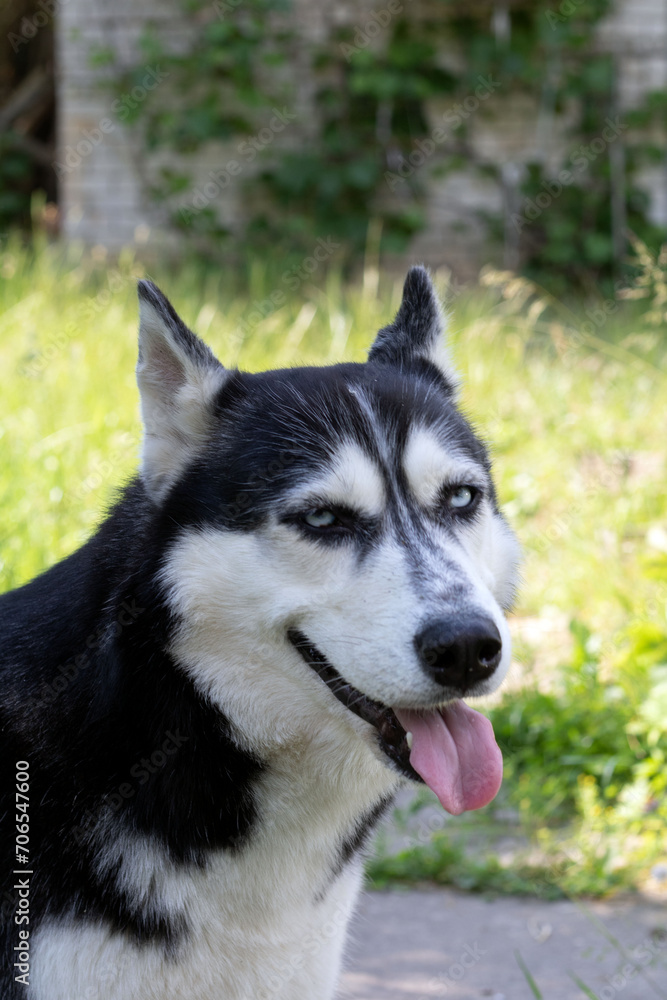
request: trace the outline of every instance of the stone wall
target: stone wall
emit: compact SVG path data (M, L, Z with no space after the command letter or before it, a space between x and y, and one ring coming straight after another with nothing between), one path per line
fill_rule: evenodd
M124 245L169 242L162 209L150 200L147 191L152 171L165 161L165 154L147 158L138 132L119 123L124 101L134 103L155 87L164 87L165 101L174 99L159 67L147 65L142 83L122 98L119 106L103 84L107 69L91 65L91 53L97 49L113 52L115 68L136 65L138 58L137 40L148 21L158 25L162 39L177 49L191 30L178 0L61 0L57 20L57 51L59 166L63 229L66 237L116 249ZM409 255L437 266L447 264L462 278L470 277L485 259L487 242L477 214L480 208L497 214L507 207L508 192L516 191L523 163L536 158L556 165L565 150L567 117L555 120L532 100L504 92L501 85L474 103L471 93L468 134L477 164L502 163L504 184L500 186L473 168L430 179L427 210L428 228L415 239ZM598 26L598 46L617 55L619 110L637 106L646 92L667 86L667 0L617 0L613 14ZM298 97L293 108L294 124L275 137L277 143L304 143L315 124L312 108L313 83L308 74L307 46L323 39L338 22L363 26L373 8L372 0L331 3L327 0L295 0L293 18L304 44L294 50L289 69L299 82ZM667 169L657 165L641 174L641 182L650 193L652 219L667 225ZM237 144L227 147L211 144L197 159L198 179L203 187L224 165L236 155ZM211 195L222 219L232 227L241 221L233 182ZM434 130L447 119L448 105L440 101L428 109ZM424 170L430 171L444 155L437 146ZM401 197L400 182L390 196ZM553 10L557 12L564 3L554 0Z

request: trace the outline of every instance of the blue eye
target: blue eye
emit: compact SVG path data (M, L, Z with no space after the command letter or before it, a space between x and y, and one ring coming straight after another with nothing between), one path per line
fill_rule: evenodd
M458 509L466 508L471 506L478 492L474 487L463 485L452 491L449 497L449 503L451 507Z
M303 521L309 526L315 528L324 528L331 527L339 523L337 516L330 510L325 509L314 509L303 515Z

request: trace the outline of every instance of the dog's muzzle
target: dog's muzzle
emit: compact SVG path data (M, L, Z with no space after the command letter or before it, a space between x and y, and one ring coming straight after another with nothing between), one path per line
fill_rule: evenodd
M373 700L347 682L309 639L297 629L290 628L287 633L288 639L305 661L327 685L336 698L349 710L376 729L380 748L401 774L415 781L423 780L410 764L410 749L407 742L407 733L400 724L393 710Z

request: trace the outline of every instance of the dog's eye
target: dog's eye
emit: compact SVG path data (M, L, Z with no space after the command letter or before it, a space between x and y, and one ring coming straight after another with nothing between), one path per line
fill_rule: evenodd
M474 504L479 492L475 487L467 485L461 485L455 489L450 493L448 498L450 507L457 509L462 509L469 508Z
M314 509L305 513L302 517L304 523L313 528L319 528L319 529L337 526L341 523L333 511L326 509Z
M296 527L307 537L320 542L332 543L367 536L375 527L373 519L365 518L357 512L346 507L337 505L332 507L325 506L308 508L288 514L284 517L285 522Z

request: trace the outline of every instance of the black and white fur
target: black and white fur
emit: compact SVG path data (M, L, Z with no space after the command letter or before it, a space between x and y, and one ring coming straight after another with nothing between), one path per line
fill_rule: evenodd
M367 363L249 373L226 370L182 322L156 286L142 281L138 378L145 431L142 470L88 544L32 582L0 598L0 670L2 679L3 843L3 1000L329 1000L335 993L345 932L361 880L360 847L409 769L404 740L355 711L354 699L390 717L389 706L416 708L493 690L507 671L510 641L502 610L511 603L517 557L514 539L498 511L485 449L456 407L456 382L442 341L440 309L425 270L410 270L396 321L378 333ZM500 660L490 679L452 691L428 674L416 651L415 636L431 621L463 619L471 610L494 622L503 643ZM30 986L15 984L12 951L18 940L13 916L14 764L21 759L30 764ZM456 511L450 497L464 486L475 495L474 510Z

